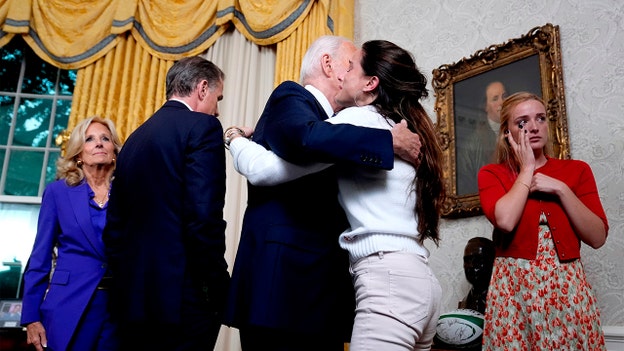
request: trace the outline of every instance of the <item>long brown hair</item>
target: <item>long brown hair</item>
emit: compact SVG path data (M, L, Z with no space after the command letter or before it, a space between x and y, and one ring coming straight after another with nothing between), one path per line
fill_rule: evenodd
M427 79L418 69L411 54L407 51L389 41L379 40L367 41L362 46L362 54L361 65L365 74L369 76L377 76L379 80L377 91L377 96L372 103L384 117L398 123L402 120L406 120L410 130L418 134L422 141L421 153L422 157L421 163L417 169L414 181L417 195L416 205L414 211L418 219L419 240L421 244L427 237L439 245L439 219L445 196L442 168L442 152L438 138L433 122L424 109L419 100L426 97L428 93L426 87Z

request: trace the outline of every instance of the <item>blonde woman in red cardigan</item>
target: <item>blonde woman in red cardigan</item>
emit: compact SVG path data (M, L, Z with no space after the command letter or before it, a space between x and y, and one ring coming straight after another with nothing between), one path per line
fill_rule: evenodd
M605 243L608 231L608 225L591 168L584 162L576 160L562 160L548 157L548 119L544 102L535 94L520 92L508 97L504 102L501 113L501 125L497 142L497 163L484 166L480 171L478 179L480 198L485 215L494 226L494 240L496 244L496 259L487 298L483 344L483 350L519 349L523 350L606 350L595 297L585 275L580 258L580 242L597 249Z

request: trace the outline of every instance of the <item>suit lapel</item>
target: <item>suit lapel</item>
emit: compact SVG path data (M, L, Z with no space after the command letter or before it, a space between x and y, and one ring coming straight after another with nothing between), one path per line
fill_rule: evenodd
M89 204L85 204L88 199L88 184L85 182L75 187L71 187L68 193L69 201L73 210L76 220L82 230L83 233L95 252L102 257L106 254L101 250L102 246L99 242L99 240L93 228L93 225L91 219Z

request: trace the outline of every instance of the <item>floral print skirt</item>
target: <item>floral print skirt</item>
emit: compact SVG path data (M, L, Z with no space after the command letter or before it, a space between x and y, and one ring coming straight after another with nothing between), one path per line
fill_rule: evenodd
M588 282L580 259L563 263L559 261L545 216L540 217L538 252L535 260L504 257L496 257L488 293L483 338L483 350L606 350L603 332L600 323L596 299Z

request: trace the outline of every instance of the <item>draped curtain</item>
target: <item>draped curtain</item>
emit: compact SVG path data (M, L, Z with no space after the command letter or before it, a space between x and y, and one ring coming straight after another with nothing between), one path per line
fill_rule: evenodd
M206 53L201 55L218 65L226 75L223 94L224 98L219 104L220 119L225 128L234 125L254 127L273 88L272 79L275 67L275 51L273 46L259 46L247 40L238 30L227 30ZM226 232L226 250L225 257L231 271L233 265L241 233L242 221L247 202L247 192L246 179L235 171L230 153L226 153L226 191L224 217L227 223ZM239 334L236 329L222 326L215 350L240 350Z
M164 78L169 67L179 58L202 54L230 27L234 26L248 41L263 46L276 44L276 62L273 80L274 86L287 79L297 80L302 56L311 41L323 34L335 34L351 38L353 33L353 0L215 0L211 1L199 0L176 1L168 0L0 0L0 47L17 35L21 35L31 48L44 60L62 69L79 69L68 129L72 128L78 121L96 113L110 118L118 125L122 140L155 111L164 101Z

